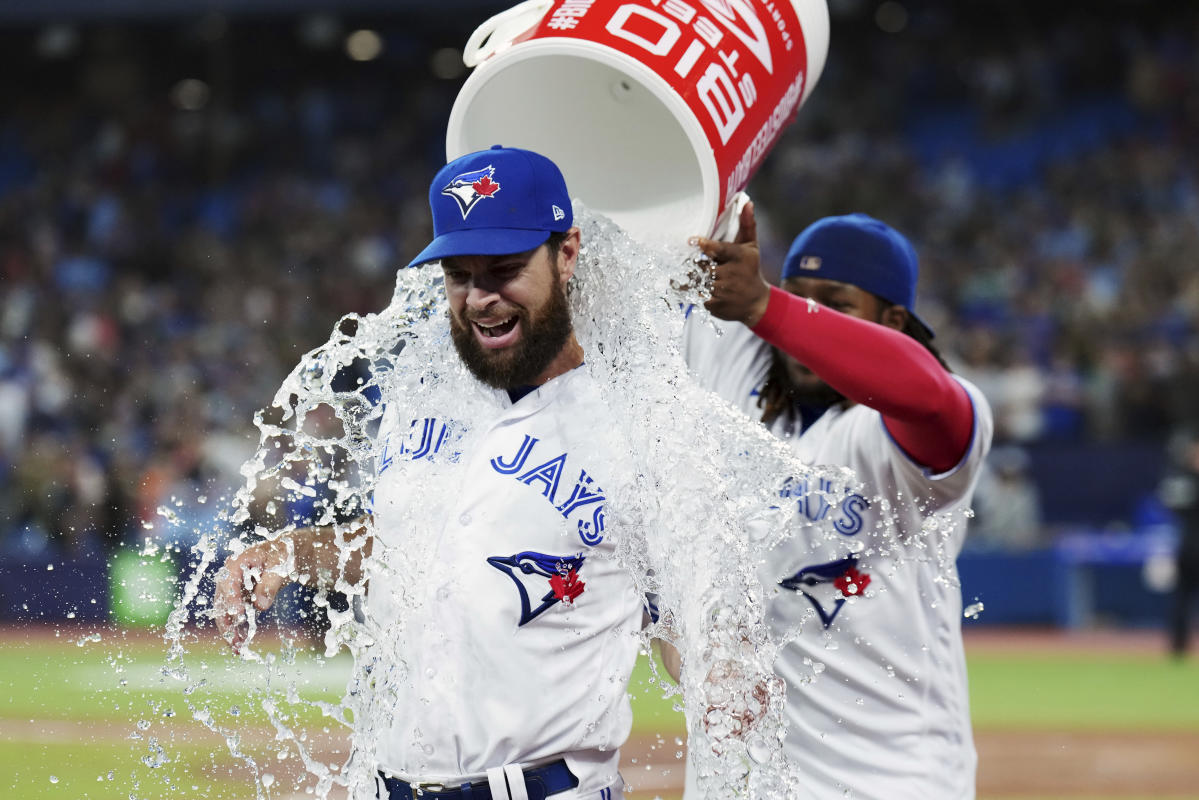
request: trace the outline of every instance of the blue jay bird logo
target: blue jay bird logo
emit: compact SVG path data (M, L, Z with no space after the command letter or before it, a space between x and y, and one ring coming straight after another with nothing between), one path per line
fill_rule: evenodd
M560 556L529 551L525 551L509 556L492 556L487 559L489 564L508 575L517 587L521 600L521 617L517 627L524 626L559 602L573 603L574 599L583 592L584 583L577 578L585 559L584 555ZM549 580L548 592L538 598L539 605L533 607L529 591L523 579L532 580L525 576L538 576ZM540 588L533 588L535 597ZM537 581L531 581L535 587Z
M825 629L829 628L849 596L860 596L870 581L869 575L857 569L859 560L857 556L851 555L845 558L829 562L803 567L791 576L779 581L779 585L783 588L801 593L811 604L817 612ZM835 600L830 613L807 589L832 583L839 595Z
M441 194L451 197L457 202L464 220L476 204L481 200L492 197L501 187L499 183L492 180L495 172L494 167L489 165L483 169L462 173L454 177L442 190Z

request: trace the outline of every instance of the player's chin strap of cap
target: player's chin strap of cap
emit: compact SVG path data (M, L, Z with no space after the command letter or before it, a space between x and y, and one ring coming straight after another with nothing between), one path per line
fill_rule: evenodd
M569 769L562 759L541 766L522 769L519 764L487 769L486 781L466 782L456 786L441 784L410 782L380 773L380 779L388 795L381 800L408 800L413 797L422 800L542 800L578 786L579 780Z

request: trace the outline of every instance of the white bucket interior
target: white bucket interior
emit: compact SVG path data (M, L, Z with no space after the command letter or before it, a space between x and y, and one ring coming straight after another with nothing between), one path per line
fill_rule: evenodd
M447 128L447 155L450 159L497 144L530 149L548 156L560 166L572 195L592 209L608 216L642 241L682 240L691 235L709 233L714 225L719 200L715 161L696 121L689 132L675 112L688 117L681 100L666 98L666 84L654 85L655 75L592 49L572 48L569 43L540 41L518 44L481 64L460 91Z

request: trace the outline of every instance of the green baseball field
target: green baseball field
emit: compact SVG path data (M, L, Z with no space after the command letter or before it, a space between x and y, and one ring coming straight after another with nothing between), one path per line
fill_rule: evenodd
M316 782L304 763L340 764L346 757L344 722L329 717L318 701L337 702L348 671L348 658L318 659L305 642L289 648L276 641L262 650L272 667L237 660L211 642L190 642L184 663L167 663L164 642L150 632L60 625L4 629L0 667L0 796L9 800L48 798L111 800L166 798L253 798L257 796L287 799L309 797ZM980 757L979 798L1168 800L1199 799L1199 659L1171 661L1158 634L1079 634L995 632L976 628L967 634L974 725ZM635 799L678 798L683 774L683 734L679 716L651 683L648 665L641 663L633 691L637 722L621 768Z

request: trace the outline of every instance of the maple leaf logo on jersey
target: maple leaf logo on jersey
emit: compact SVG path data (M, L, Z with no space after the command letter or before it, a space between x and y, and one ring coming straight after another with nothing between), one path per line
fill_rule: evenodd
M550 578L550 585L555 597L561 601L571 604L584 591L585 583L579 580L575 569L571 569L564 574L556 574Z
M862 572L851 566L846 572L834 580L834 586L846 597L858 595L862 594L871 581L870 575Z
M495 171L494 167L489 165L483 169L462 173L452 179L442 190L441 194L451 197L458 203L464 221L472 209L481 200L490 198L501 189L501 184L493 180Z
M786 589L800 593L808 600L817 612L824 627L829 628L849 596L861 596L871 579L868 574L857 569L859 558L852 555L845 558L830 562L803 567L791 576L779 581L779 585ZM831 611L812 594L817 588L829 584L833 586L839 596L834 598Z
M489 556L487 562L510 577L517 588L521 601L521 617L517 627L524 626L558 603L573 604L576 598L583 593L585 585L577 576L586 558L580 554L569 556L560 556L529 551L525 551L509 556ZM538 579L548 579L549 590L538 597L538 593L547 585ZM530 593L531 589L539 604L534 608Z

